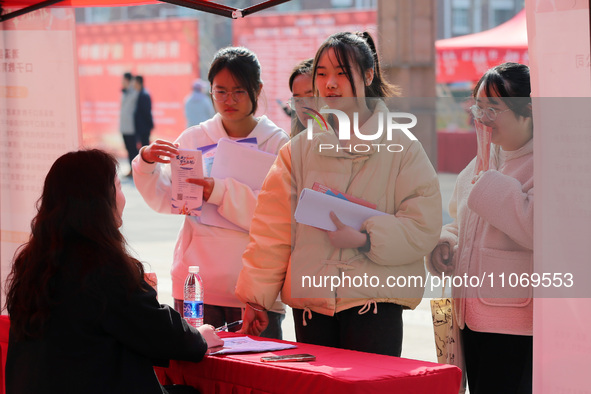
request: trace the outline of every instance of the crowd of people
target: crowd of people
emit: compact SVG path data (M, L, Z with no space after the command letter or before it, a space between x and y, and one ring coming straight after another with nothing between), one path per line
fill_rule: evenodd
M387 101L404 93L384 77L373 38L367 33L342 32L329 36L313 57L296 65L290 77L292 130L282 130L268 117L256 114L263 86L261 66L255 53L244 47L228 47L216 52L207 74L211 97L204 101L204 81L194 84L195 97L186 98L187 110L208 118L191 121L175 141L148 138L154 122L146 122L150 101L140 76L134 77L135 89L130 88L131 75L125 74L120 127L129 153L135 185L147 204L156 211L169 214L172 194L171 161L182 149L195 149L216 144L223 138L237 141L254 138L258 149L278 156L259 191L231 178L187 179L203 188L203 201L215 206L218 214L234 225L233 229L204 224L199 216L186 216L177 240L171 269L174 308L159 304L150 285L144 281L142 264L127 254L125 240L119 231L124 204L113 156L98 150L71 152L58 159L47 176L29 241L17 253L9 279L7 306L12 321L7 364L7 393L30 393L67 383L73 385L63 392L134 392L159 393L182 388L161 388L150 368L173 359L200 361L208 346L220 345L212 327L243 319L242 333L281 339L285 303L292 308L297 341L400 357L403 332L402 312L418 306L425 288L300 288L302 276L330 276L425 277L426 273L458 275L497 271L530 272L533 260L533 129L528 66L506 62L486 72L474 88L472 114L491 133L490 167L480 172L476 157L459 175L449 209L453 222L442 227L442 205L437 174L419 141L398 128L375 138L402 147L397 153L380 151L374 146L362 151L351 148L373 136L389 110ZM532 294L504 295L489 289L453 288L455 318L459 324L470 393L532 393ZM336 230L326 231L293 220L301 192L317 184L362 200L383 213L366 219L359 230L343 223L335 212L327 212ZM205 284L204 325L197 331L181 318L184 280L191 265L198 265ZM340 138L346 124L336 113L347 113L358 123L345 130L351 138ZM332 110L324 123L311 118L321 107ZM60 359L60 370L32 367L51 363ZM323 151L319 146L339 146L336 150ZM72 366L64 377L64 362Z

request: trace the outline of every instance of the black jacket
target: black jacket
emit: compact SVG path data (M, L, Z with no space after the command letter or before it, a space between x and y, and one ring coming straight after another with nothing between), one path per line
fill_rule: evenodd
M6 394L48 393L77 393L92 394L123 393L162 394L162 390L153 370L154 365L167 366L170 359L200 361L207 349L207 344L198 331L188 325L180 315L170 307L157 302L155 291L146 283L142 282L142 287L129 296L112 280L104 279L98 291L81 291L80 287L62 280L59 284L63 295L63 301L52 309L52 315L42 339L16 341L11 329L6 367Z
M151 101L151 97L144 88L139 93L137 101L136 109L134 113L134 121L135 131L138 136L149 136L151 131L154 127L153 119L151 110L152 106Z

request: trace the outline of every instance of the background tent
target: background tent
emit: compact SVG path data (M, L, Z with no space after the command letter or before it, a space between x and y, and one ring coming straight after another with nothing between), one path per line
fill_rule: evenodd
M436 71L438 83L448 83L464 81L477 81L486 70L502 62L509 61L528 64L528 46L525 8L510 20L492 29L473 34L446 39L436 41Z
M131 6L149 4L157 4L160 2L164 2L211 13L235 19L241 18L248 15L276 5L290 1L291 0L268 0L244 9L238 9L206 0L104 0L47 0L43 1L37 0L0 0L0 22L43 8L51 6L66 7L64 6L77 7L118 6ZM6 13L2 12L2 8L10 8L9 7L24 8Z

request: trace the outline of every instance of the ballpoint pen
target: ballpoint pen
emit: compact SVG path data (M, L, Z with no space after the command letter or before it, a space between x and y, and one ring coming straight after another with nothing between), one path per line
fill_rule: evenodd
M238 321L227 323L215 329L216 332L223 331L227 331L228 329L241 324L244 322L242 320L238 320Z

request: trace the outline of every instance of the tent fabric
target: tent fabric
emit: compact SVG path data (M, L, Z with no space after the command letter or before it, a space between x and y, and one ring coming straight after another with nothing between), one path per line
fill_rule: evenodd
M132 6L152 4L161 4L165 2L233 18L240 18L252 13L286 2L291 0L268 0L242 10L216 3L215 1L203 0L163 0L159 1L155 0L64 0L49 6L58 7L97 7ZM15 8L20 9L28 7L43 7L39 5L44 0L0 0L1 7L6 8ZM7 19L6 15L2 14L3 19Z
M463 81L477 81L484 72L490 68L505 61L512 61L527 64L528 60L527 50L528 44L525 8L508 21L492 29L477 33L436 41L437 67L437 83L445 83Z
M65 0L57 4L53 7L98 7L131 6L153 4L160 4L160 2L156 0ZM5 8L19 8L31 6L40 3L42 0L4 0L1 5Z

